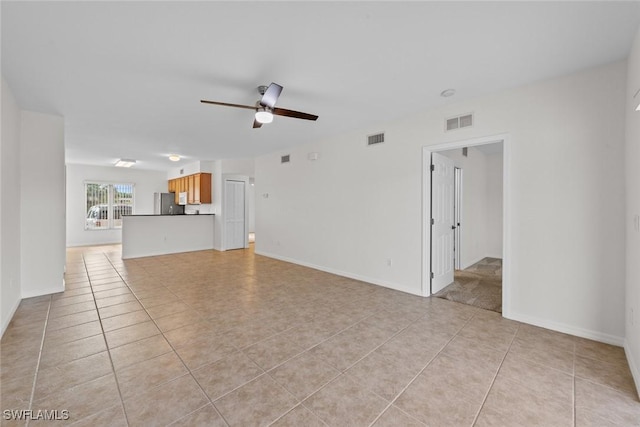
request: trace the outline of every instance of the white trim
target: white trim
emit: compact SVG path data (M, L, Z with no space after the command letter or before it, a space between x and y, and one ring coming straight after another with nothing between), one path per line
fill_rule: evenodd
M43 296L66 291L65 290L65 286L63 282L62 286L56 287L41 288L30 291L21 295L22 299Z
M321 266L291 258L266 252L256 250L255 254L306 267L352 279L357 280L371 284L381 286L413 295L422 296L419 292L417 292L412 288L407 288L391 282L382 281L369 277Z
M636 386L636 390L639 398L640 398L640 369L636 364L635 366L635 361L632 355L631 349L630 349L628 340L626 338L624 341L624 347L625 353L630 370Z
M468 268L486 258L488 256L484 255L486 256L481 256L476 259L471 261L471 262L464 264L462 268L463 270Z
M511 318L511 283L510 248L512 215L510 203L512 199L511 165L511 137L509 133L495 135L432 145L423 147L423 161L422 184L423 188L422 207L422 229L422 255L422 283L421 290L423 296L430 296L430 215L431 195L430 191L431 183L430 169L432 152L482 145L499 142L503 142L503 231L502 312L504 317Z
M10 315L4 320L2 326L1 324L2 330L1 328L0 338L3 338L2 337L6 331L22 300L22 299L19 298L14 305L10 311Z
M587 329L580 328L562 323L550 321L551 320L531 316L513 312L509 318L510 319L555 331L600 342L622 347L624 343L624 337L604 333Z
M486 254L484 258L491 258L502 259L503 254L488 254L487 256Z

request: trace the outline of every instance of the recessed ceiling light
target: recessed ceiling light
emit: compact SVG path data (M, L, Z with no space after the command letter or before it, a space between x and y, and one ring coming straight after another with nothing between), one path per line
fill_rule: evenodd
M170 155L168 157L170 161L175 162L179 161L182 158L178 155L174 154Z
M443 90L440 94L441 97L449 97L453 96L456 92L455 89L445 89L447 90Z
M130 167L136 164L136 160L128 159L119 159L115 164L116 167Z

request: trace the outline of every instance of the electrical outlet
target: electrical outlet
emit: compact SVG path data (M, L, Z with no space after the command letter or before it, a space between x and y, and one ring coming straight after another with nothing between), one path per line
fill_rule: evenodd
M634 229L636 232L640 232L640 215L636 214L634 217L633 221Z
M388 267L392 266L392 259L390 258L389 257L386 261L387 266L390 266Z

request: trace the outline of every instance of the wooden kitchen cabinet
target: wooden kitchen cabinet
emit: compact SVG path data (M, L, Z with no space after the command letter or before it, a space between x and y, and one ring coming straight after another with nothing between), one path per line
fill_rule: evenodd
M196 175L197 177L195 183L196 190L195 191L199 199L199 203L204 204L208 204L212 203L212 191L211 187L212 183L211 178L211 173L201 173Z
M211 173L199 173L178 178L168 181L168 186L169 192L175 192L175 203L178 204L179 200L179 193L183 192L187 192L187 204L208 204L212 203L211 180Z
M190 204L194 204L199 203L199 199L197 203L195 197L195 189L194 185L195 177L197 175L190 175L186 177L187 179L187 203Z
M174 203L178 205L178 191L179 193L178 184L178 179L170 179L172 180L168 180L168 192L170 193L174 193Z

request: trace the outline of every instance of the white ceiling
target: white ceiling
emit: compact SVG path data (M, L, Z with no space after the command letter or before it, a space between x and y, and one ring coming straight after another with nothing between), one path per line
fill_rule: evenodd
M112 165L117 158L137 158L137 168L165 170L173 165L165 157L172 152L186 157L183 161L249 157L317 140L452 102L626 58L640 22L640 2L622 2L116 2L2 2L2 72L22 109L62 115L65 119L66 156L69 163ZM273 82L285 86L277 106L320 115L317 123L277 116L272 124L252 130L252 111L200 104L200 98L252 105L259 97L256 86ZM438 96L446 88L456 88L457 94L449 99Z

